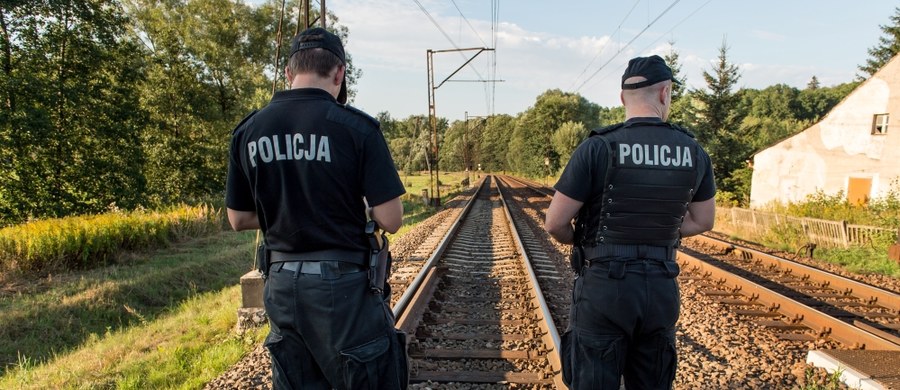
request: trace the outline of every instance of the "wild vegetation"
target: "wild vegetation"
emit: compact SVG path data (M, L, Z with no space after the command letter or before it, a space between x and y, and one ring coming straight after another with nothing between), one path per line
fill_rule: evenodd
M254 236L251 232L241 233L221 232L216 234L160 249L128 254L119 264L88 270L50 275L40 278L24 276L4 279L0 305L0 388L33 389L67 388L171 388L186 385L196 389L239 359L246 351L260 342L259 334L249 334L246 338L232 334L240 301L240 288L235 281L251 268Z
M239 277L252 268L255 235L251 232L220 232L222 220L195 208L184 208L162 218L207 216L188 221L199 223L173 229L178 234L194 238L158 248L116 252L116 262L105 267L40 275L16 273L0 274L0 380L0 388L123 388L127 389L201 387L258 345L267 329L260 329L241 336L233 332L240 299ZM414 190L430 187L429 176L417 173L405 178L409 192L404 201L405 216L402 234L438 210L424 204ZM464 172L441 172L443 203L463 189ZM126 215L100 215L92 219L128 223L133 217ZM201 222L206 219L213 220L217 229L206 234L199 234L209 226ZM82 223L92 218L71 218ZM99 241L112 241L107 237L98 237Z
M0 229L0 271L11 272L48 271L94 267L112 263L117 255L125 251L152 249L193 237L201 237L222 230L224 222L221 211L209 206L182 206L163 211L112 212L106 214L39 220Z
M126 210L188 204L222 196L230 132L243 116L265 104L273 89L283 89L283 78L276 66L276 37L280 2L271 0L256 7L235 0L90 0L73 2L11 1L0 7L0 155L0 226L32 220L102 212L114 206ZM457 121L437 118L438 156L432 156L432 130L423 114L395 120L387 111L378 114L399 169L410 172L439 168L445 170L514 171L534 177L550 177L562 170L575 144L591 129L620 121L624 114L622 107L603 107L576 94L553 88L537 96L533 105L521 113ZM745 164L751 154L816 122L854 88L860 80L823 87L814 75L803 89L778 83L762 89L739 88L740 69L728 59L729 46L723 41L717 61L703 75L705 86L695 89L675 88L672 121L693 130L713 157L717 182L725 200L747 203L751 169ZM870 50L871 58L860 69L865 79L898 51L900 11L883 27L884 38ZM297 28L295 17L284 17L280 45L284 48ZM349 41L350 34L335 15L327 15L332 29ZM681 81L679 57L675 44L666 56ZM355 81L361 74L350 58L350 97ZM287 53L281 49L277 63L284 64Z
M253 234L221 233L221 212L200 206L210 199L222 200L230 132L243 116L266 103L273 89L284 88L274 61L279 1L271 0L256 8L235 0L85 0L81 1L17 0L0 4L0 227L0 321L0 388L59 388L67 386L136 388L198 387L259 342L259 333L246 340L231 334L238 297L237 278L252 266ZM438 156L431 155L431 131L423 114L397 120L386 112L377 114L403 180L408 183L407 223L423 219L434 212L416 199L429 184L421 171L512 171L535 177L556 176L576 145L593 128L622 121L623 107L601 107L578 94L555 89L543 92L525 112L459 121L437 120ZM762 89L738 88L739 70L728 58L729 47L723 41L717 63L704 74L704 89L674 91L672 120L693 130L713 157L721 200L738 204L747 202L751 169L744 163L751 154L818 121L857 85L899 52L900 8L873 49L858 80L823 87L813 74L804 89L778 83ZM897 226L897 200L871 203L865 214L839 201L842 195L821 194L804 205L785 205L789 212L826 218L861 219ZM297 27L292 17L285 17L281 45L285 48ZM351 36L335 15L327 15L332 29L346 39ZM681 79L678 52L673 48L666 58ZM348 79L352 86L361 74L351 60ZM284 64L287 53L282 49L278 63Z

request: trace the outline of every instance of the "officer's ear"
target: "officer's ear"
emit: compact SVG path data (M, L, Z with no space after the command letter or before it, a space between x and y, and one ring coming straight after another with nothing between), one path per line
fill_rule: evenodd
M665 105L669 95L671 89L671 85L664 85L660 90L659 96L658 96L660 104Z
M294 76L291 70L290 66L285 66L284 70L285 74L285 79L291 84L292 84L293 78Z
M335 85L340 86L344 81L344 77L346 70L346 65L340 64L342 65L338 65L332 81Z

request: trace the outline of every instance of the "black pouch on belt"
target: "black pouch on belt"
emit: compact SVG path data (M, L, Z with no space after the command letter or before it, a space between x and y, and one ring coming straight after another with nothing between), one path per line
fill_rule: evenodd
M384 290L385 284L390 268L390 261L389 242L386 236L378 227L376 221L368 221L365 230L370 245L369 267L368 271L370 290L375 294L382 294Z
M585 266L584 251L582 247L578 245L573 245L570 256L570 263L574 271L578 275L582 275L584 266Z
M262 275L264 279L267 277L268 273L271 263L269 253L271 252L267 250L265 243L261 243L257 246L256 259L256 263L257 269Z

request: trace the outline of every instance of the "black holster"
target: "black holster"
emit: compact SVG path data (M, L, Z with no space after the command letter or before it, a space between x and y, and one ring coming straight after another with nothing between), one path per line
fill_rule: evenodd
M369 221L366 226L365 232L370 246L369 265L368 274L370 289L373 294L383 294L385 288L385 284L390 272L391 260L389 249L389 242L385 234L378 227L376 221Z
M256 265L257 269L262 275L264 279L267 277L271 264L270 252L267 248L264 242L257 245L256 258Z
M583 248L579 245L573 245L570 256L570 263L574 271L578 276L582 275L585 264L584 252Z

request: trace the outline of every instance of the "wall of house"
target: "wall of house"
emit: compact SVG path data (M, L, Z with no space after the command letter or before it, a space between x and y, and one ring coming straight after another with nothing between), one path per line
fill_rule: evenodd
M877 73L851 93L818 123L798 134L756 154L753 159L753 174L751 190L751 207L757 208L774 201L786 202L803 200L808 195L820 190L832 195L840 191L847 193L850 178L869 178L872 182L869 198L882 197L891 190L892 182L894 190L900 190L900 57L896 57ZM874 114L889 114L887 135L872 135Z

